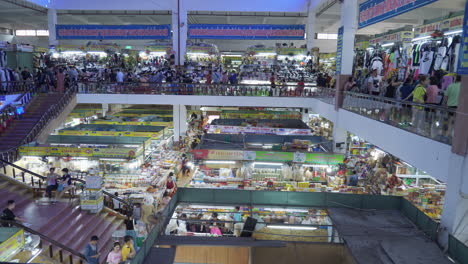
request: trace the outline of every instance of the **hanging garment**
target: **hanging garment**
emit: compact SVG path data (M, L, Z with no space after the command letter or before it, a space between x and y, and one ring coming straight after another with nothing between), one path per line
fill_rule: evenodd
M428 75L430 71L434 56L434 52L428 48L426 48L422 53L422 54L420 62L420 67L419 74Z
M371 70L377 69L375 70L377 70L377 74L380 75L381 75L383 68L383 63L381 58L379 57L375 57L372 61L371 66Z
M454 79L453 76L447 75L445 75L442 80L442 84L441 87L444 92L447 89L449 85L453 83Z
M434 69L434 70L438 70L441 69L444 59L447 53L447 47L445 46L440 46L437 50L437 52L435 56Z

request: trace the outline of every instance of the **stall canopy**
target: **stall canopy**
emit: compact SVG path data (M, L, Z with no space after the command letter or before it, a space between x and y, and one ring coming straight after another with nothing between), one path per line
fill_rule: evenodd
M239 126L254 125L260 127L268 127L285 128L308 129L310 128L302 120L298 119L257 119L253 120L241 119L216 119L211 122L212 125L235 126Z
M318 136L287 135L271 135L267 136L259 135L242 135L220 134L207 134L202 139L200 143L197 147L197 149L211 149L238 150L257 149L261 149L268 144L270 149L279 151L284 150L282 147L288 145L292 146L295 142L303 142L308 141L312 145L318 145L319 152L329 152L332 148L332 142L322 137ZM287 149L287 151L304 151L304 149Z
M66 128L58 131L58 135L85 136L101 136L99 137L108 136L113 136L117 137L121 136L126 137L148 137L153 139L157 139L164 135L165 126L142 126L120 125L93 124L92 124L82 124L77 126Z
M104 145L142 145L147 143L150 138L146 137L116 137L94 136L80 136L58 135L52 135L47 138L47 143L52 144L66 144L77 145L81 144Z

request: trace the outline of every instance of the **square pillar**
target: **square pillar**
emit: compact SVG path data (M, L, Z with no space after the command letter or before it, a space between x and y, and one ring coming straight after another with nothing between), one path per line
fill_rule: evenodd
M47 13L48 21L49 39L49 45L58 45L58 42L56 38L56 31L57 17L57 13L55 9L48 9Z
M188 30L187 13L185 1L187 0L177 0L174 7L172 11L172 44L173 42L172 48L175 53L175 65L178 66L184 65L186 52L187 32Z
M174 142L179 142L181 138L182 136L182 138L185 136L188 129L187 118L187 110L185 105L173 105L173 117L174 137Z

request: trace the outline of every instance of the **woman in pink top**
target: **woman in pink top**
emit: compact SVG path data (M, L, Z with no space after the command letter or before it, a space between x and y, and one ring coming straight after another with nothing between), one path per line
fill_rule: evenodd
M427 98L426 103L431 104L439 104L438 100L437 100L439 89L437 85L438 85L438 81L437 77L436 77L432 76L434 77L430 77L430 84L427 89L426 91L427 95Z
M122 258L121 247L119 242L115 242L113 248L113 250L108 254L106 262L110 264L119 264L121 261L122 263Z

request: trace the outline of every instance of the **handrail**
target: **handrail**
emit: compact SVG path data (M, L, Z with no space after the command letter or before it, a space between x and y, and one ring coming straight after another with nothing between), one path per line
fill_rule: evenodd
M61 109L70 101L72 97L75 93L75 88L73 87L67 91L57 103L50 107L46 113L38 120L36 124L20 143L22 145L31 142L40 132L48 123L51 119L58 115ZM12 160L16 160L18 155L17 152L18 146L10 148L2 153L0 153L3 158L6 153L7 157L13 154Z
M37 177L44 181L48 178L24 168L17 165L8 161L6 161L0 158L0 163L6 164L22 171L26 173L28 173L35 177ZM113 199L115 199L124 204L128 206L130 213L132 210L132 204L108 192L103 190L103 193ZM86 184L85 180L84 180L77 178L71 178L72 181L81 182L79 183Z
M344 95L348 95L354 97L358 97L370 99L375 101L379 101L384 103L401 104L402 104L421 107L428 108L454 113L457 112L453 109L443 106L432 104L428 104L412 102L412 101L399 100L391 98L372 95L346 91L348 92L344 92Z
M149 84L158 85L165 85L169 86L186 85L192 85L212 87L213 86L239 86L243 87L262 86L260 87L270 88L272 84L246 84L238 83L240 84L220 83L213 83L209 84L203 83L179 83L169 82L171 83L165 82L148 82L150 81L142 82L139 81L135 82L121 82L99 81L80 81L79 79L77 83L88 84L111 85L134 85L138 84L151 85ZM286 84L285 87L318 87L314 84L307 83L303 85L291 84ZM282 85L276 82L275 86L279 89Z
M82 263L82 260L86 260L86 257L81 253L64 245L61 243L43 234L21 224L15 221L1 220L0 218L0 223L5 224L12 225L19 228L23 229L27 232L38 236L42 239L59 248L60 248L59 255L60 253L60 261L63 262L63 255L62 250L64 250L70 253L75 256L80 258L80 263ZM73 263L72 256L70 256L70 263L72 264ZM50 252L51 258L53 254L52 252L52 248L50 248Z

